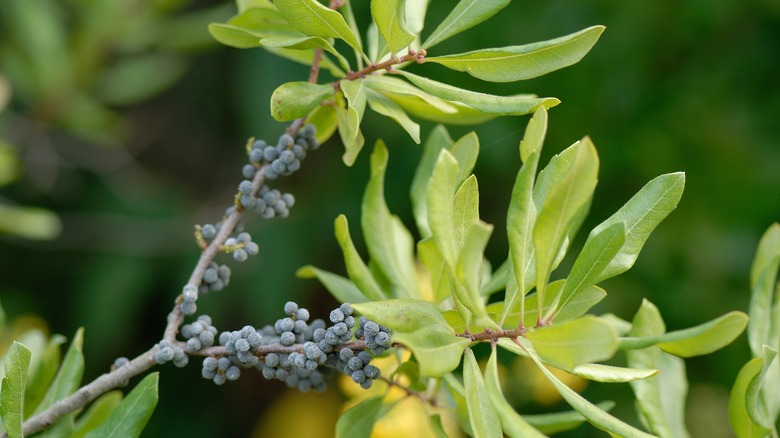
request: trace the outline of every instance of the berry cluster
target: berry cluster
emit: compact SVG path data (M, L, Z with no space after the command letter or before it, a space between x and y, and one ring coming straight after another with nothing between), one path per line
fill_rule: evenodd
M245 179L239 186L239 190L240 196L239 201L242 207L258 214L267 219L271 219L275 217L285 218L289 216L289 209L295 204L295 199L293 195L289 193L282 194L279 190L274 189L270 189L267 185L263 185L258 191L257 196L252 194L252 190L251 181Z
M194 323L182 325L180 332L183 338L187 340L187 344L185 350L188 352L194 352L214 345L215 338L218 332L216 328L212 324L211 316L206 315L200 315Z
M245 165L242 171L245 178L252 179L260 167L267 165L265 169L265 177L269 180L273 180L280 176L286 176L290 175L299 169L302 161L306 156L308 151L317 149L319 144L316 138L316 128L312 125L307 125L297 133L295 138L288 134L281 135L276 145L269 145L263 140L254 141L248 149L249 164Z
M231 269L226 265L219 265L212 261L208 265L204 272L202 281L199 287L189 284L185 285L182 291L182 302L180 305L181 312L185 315L193 315L197 310L196 302L198 299L199 295L204 295L211 291L217 291L221 290L229 284L231 273Z
M325 376L336 371L344 372L364 388L370 388L374 380L380 377L380 369L370 364L373 354L380 354L390 345L389 330L363 317L360 318L360 325L354 333L361 332L359 338L369 333L373 348L362 350L362 343L353 343L353 330L357 326L351 305L343 304L329 314L331 325L319 318L309 322L310 312L293 302L287 302L284 307L284 317L258 331L249 325L238 331L221 333L218 340L227 353L223 358L209 357L203 361L202 376L219 384L238 378L241 367L257 367L265 378L283 381L289 386L305 392L312 390L321 391L326 387ZM278 351L267 352L263 357L262 351L275 350L274 344L278 346Z
M355 331L355 335L357 338L364 337L368 349L375 355L381 355L385 350L391 346L390 329L369 320L365 316L361 316L359 320L359 327Z
M230 237L226 239L221 249L225 252L231 253L235 261L242 262L246 261L249 255L256 255L259 251L259 247L257 243L253 242L250 234L246 232L241 232L235 237Z
M154 353L153 358L157 364L163 364L170 361L173 361L174 365L181 368L188 364L189 358L183 349L177 346L170 344L167 340L163 340L158 343L159 349Z

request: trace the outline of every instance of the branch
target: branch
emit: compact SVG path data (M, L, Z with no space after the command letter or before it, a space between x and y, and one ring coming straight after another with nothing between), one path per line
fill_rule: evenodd
M457 334L456 336L466 338L473 342L488 341L495 342L500 338L507 338L515 340L519 337L524 337L527 331L526 329L521 327L513 330L493 330L487 327L484 331L476 333L471 333L467 331L461 334Z
M351 71L341 80L349 80L351 81L364 78L368 75L381 70L392 71L392 66L408 62L423 63L427 53L423 48L419 51L415 51L409 47L407 54L400 57L392 57L386 61L378 64L373 64L357 71ZM340 81L335 81L333 84L334 89L339 90L340 88Z

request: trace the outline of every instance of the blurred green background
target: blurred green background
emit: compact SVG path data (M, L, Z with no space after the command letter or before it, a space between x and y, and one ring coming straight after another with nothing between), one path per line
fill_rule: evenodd
M233 195L245 156L242 147L249 136L275 140L285 128L269 116L269 95L281 82L306 79L306 69L257 49L243 51L219 46L207 35L206 24L235 14L233 2L174 0L6 0L0 4L0 109L0 173L0 217L22 217L23 230L0 221L0 299L8 315L40 314L51 331L71 336L80 325L86 328L87 379L104 372L115 357L136 355L159 339L167 312L198 257L192 225L216 220ZM780 214L780 3L772 0L607 1L574 2L554 0L541 2L515 1L495 18L434 48L436 54L538 41L564 35L597 23L608 26L599 43L582 62L548 76L515 84L489 84L433 65L415 66L415 71L477 90L507 94L528 92L560 98L563 103L551 111L544 161L584 135L592 136L601 156L600 180L589 218L575 247L580 247L588 230L615 211L648 180L664 172L687 171L687 188L679 208L654 232L633 270L603 284L610 296L594 310L630 319L644 296L659 306L670 330L693 325L731 310L748 308L748 269L760 235ZM321 316L335 303L316 282L294 278L295 269L306 263L344 272L331 226L339 212L348 215L356 238L361 196L368 172L366 151L351 169L341 164L341 145L334 139L308 158L302 171L278 184L298 198L289 220L249 220L247 227L261 246L261 254L234 269L230 288L199 301L199 311L211 313L220 330L273 322L287 299L297 300ZM290 398L283 386L248 371L239 382L219 388L200 378L198 365L162 370L161 401L147 431L149 437L175 430L179 436L246 436L293 401L318 410L324 405ZM472 128L451 128L454 138L475 128L483 146L475 171L481 186L483 219L497 225L488 253L494 265L505 258L505 211L518 163L516 148L528 118L503 118ZM689 424L694 436L729 436L726 416L727 390L749 353L743 336L731 346L711 356L689 360L690 395ZM370 113L364 123L368 146L381 136L391 148L386 193L390 207L412 227L407 192L421 150L395 124ZM636 422L628 386L591 386L586 389L591 400L616 399L618 415ZM426 22L429 32L456 2L433 0ZM369 1L354 1L359 22L367 23ZM600 436L594 429L580 428L570 436ZM313 423L328 426L327 410ZM310 400L339 400L336 392ZM433 127L423 123L423 137Z

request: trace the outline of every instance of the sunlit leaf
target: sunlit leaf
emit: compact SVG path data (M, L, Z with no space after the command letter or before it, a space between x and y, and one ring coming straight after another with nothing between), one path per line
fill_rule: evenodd
M406 113L399 105L389 98L380 93L369 90L368 103L371 109L376 112L390 118L400 125L418 145L420 142L420 125L410 119Z
M356 137L364 114L366 103L367 94L365 89L363 80L357 80L353 81L347 80L340 81L341 88L348 103L347 116L348 128L348 132L352 137Z
M409 45L415 39L414 35L407 33L401 25L405 11L403 7L405 2L401 0L371 0L371 13L378 28L390 48L392 54L397 53Z
M453 197L456 191L459 165L455 157L447 149L441 149L429 183L427 193L428 221L432 234L432 238L447 264L452 270L455 266L458 252L455 230Z
M10 438L22 438L23 411L25 388L27 380L27 376L31 355L30 351L21 344L14 341L10 348L6 354L4 362L6 374L3 378L0 393L0 417Z
M469 417L475 437L479 438L484 437L502 437L503 435L500 423L495 409L487 392L481 371L472 350L467 348L464 355L464 367L463 371L465 392L469 415Z
M533 78L576 63L592 48L604 30L604 26L594 26L566 36L546 41L519 46L515 46L477 50L458 54L425 58L425 62L433 62L458 71L463 71L479 79L494 82L511 82ZM482 0L471 0L476 3Z
M550 435L571 430L581 425L586 419L578 411L567 411L547 414L524 415L523 417L526 421L541 432ZM614 407L615 403L611 401L605 401L594 405L598 408L604 411L609 411Z
M278 121L287 121L296 119L307 115L326 99L333 95L333 88L328 84L318 84L303 81L299 82L287 82L276 89L271 96L271 115Z
M685 182L685 173L678 172L659 176L649 182L621 208L616 213L593 229L591 236L601 233L607 228L618 223L624 223L626 230L625 242L619 252L596 279L596 283L615 276L629 269L635 262L644 244L654 229L671 211L675 209L683 193Z
M340 38L357 51L361 50L360 44L357 37L350 28L342 15L335 11L326 7L315 0L276 0L274 3L280 12L292 27L307 35L324 37Z
M513 408L504 398L498 376L497 357L497 351L494 347L492 353L487 363L485 371L485 389L493 407L499 419L504 433L509 436L515 438L535 438L546 436L532 426L521 416Z
M582 364L574 367L570 372L575 375L589 380L601 382L620 382L624 383L648 378L658 374L660 370L654 369L642 369L619 367L601 364Z
M423 44L422 47L427 49L488 19L509 4L511 0L461 0L450 12L449 14L429 36Z
M543 299L545 287L552 269L569 235L577 226L583 209L588 207L596 185L598 170L598 158L594 146L587 137L576 144L570 166L558 181L554 183L539 212L533 228L533 237L536 261L536 286L539 299Z
M481 276L484 250L491 234L493 227L480 221L472 223L464 238L464 242L459 254L455 271L461 287L455 288L461 303L478 318L483 318L478 322L485 325L489 321L483 298L480 291Z
M447 101L459 102L484 113L503 116L528 114L541 107L549 108L557 105L561 102L555 98L539 98L534 95L526 95L500 96L476 92L464 89L416 75L402 70L394 72L405 77L422 90Z
M370 301L350 280L341 276L325 271L319 269L312 266L304 266L297 271L296 275L301 278L317 278L334 298L341 302L345 302L355 304Z
M402 16L401 25L407 32L414 35L418 35L423 30L429 0L401 0L401 7L404 12Z
M598 277L618 253L623 245L626 234L625 224L617 223L594 235L589 236L582 250L575 261L570 273L559 296L557 296L554 303L542 319L547 320L553 318L560 308L564 306L578 294L586 288L593 285Z
M296 50L322 49L337 59L342 69L349 70L350 66L346 58L335 49L330 42L320 37L301 36L299 37L265 37L260 40L260 44L267 48L284 48Z
M338 129L339 135L345 148L345 151L342 157L343 162L348 166L353 165L365 143L365 139L361 131L358 126L357 132L352 132L350 129L350 124L347 110L340 107L336 107L336 111L338 120Z
M546 362L563 369L571 369L580 364L601 361L611 358L617 350L618 346L617 335L612 327L594 316L584 316L584 317L553 325L532 330L526 336L536 351Z
M158 390L159 372L153 372L144 378L111 413L101 425L86 435L87 438L111 437L139 437L151 417L158 400Z
M353 305L357 311L380 324L392 327L392 338L394 342L402 344L411 350L419 364L421 376L440 377L455 369L458 365L464 349L471 343L468 339L456 336L434 304L426 301L403 299L381 301L364 303Z

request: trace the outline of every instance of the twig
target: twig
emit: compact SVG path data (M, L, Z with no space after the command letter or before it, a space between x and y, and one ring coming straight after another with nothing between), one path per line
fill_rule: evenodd
M433 407L437 407L437 401L433 398L427 395L420 392L416 391L397 382L384 376L380 376L379 379L387 383L389 386L398 388L402 390L409 396L415 397L424 403L428 404Z
M466 338L473 342L486 341L496 342L500 338L508 338L514 340L520 337L524 337L527 331L526 329L521 327L513 330L495 330L488 328L481 332L475 333L471 333L467 331L461 334L457 334L456 336Z

